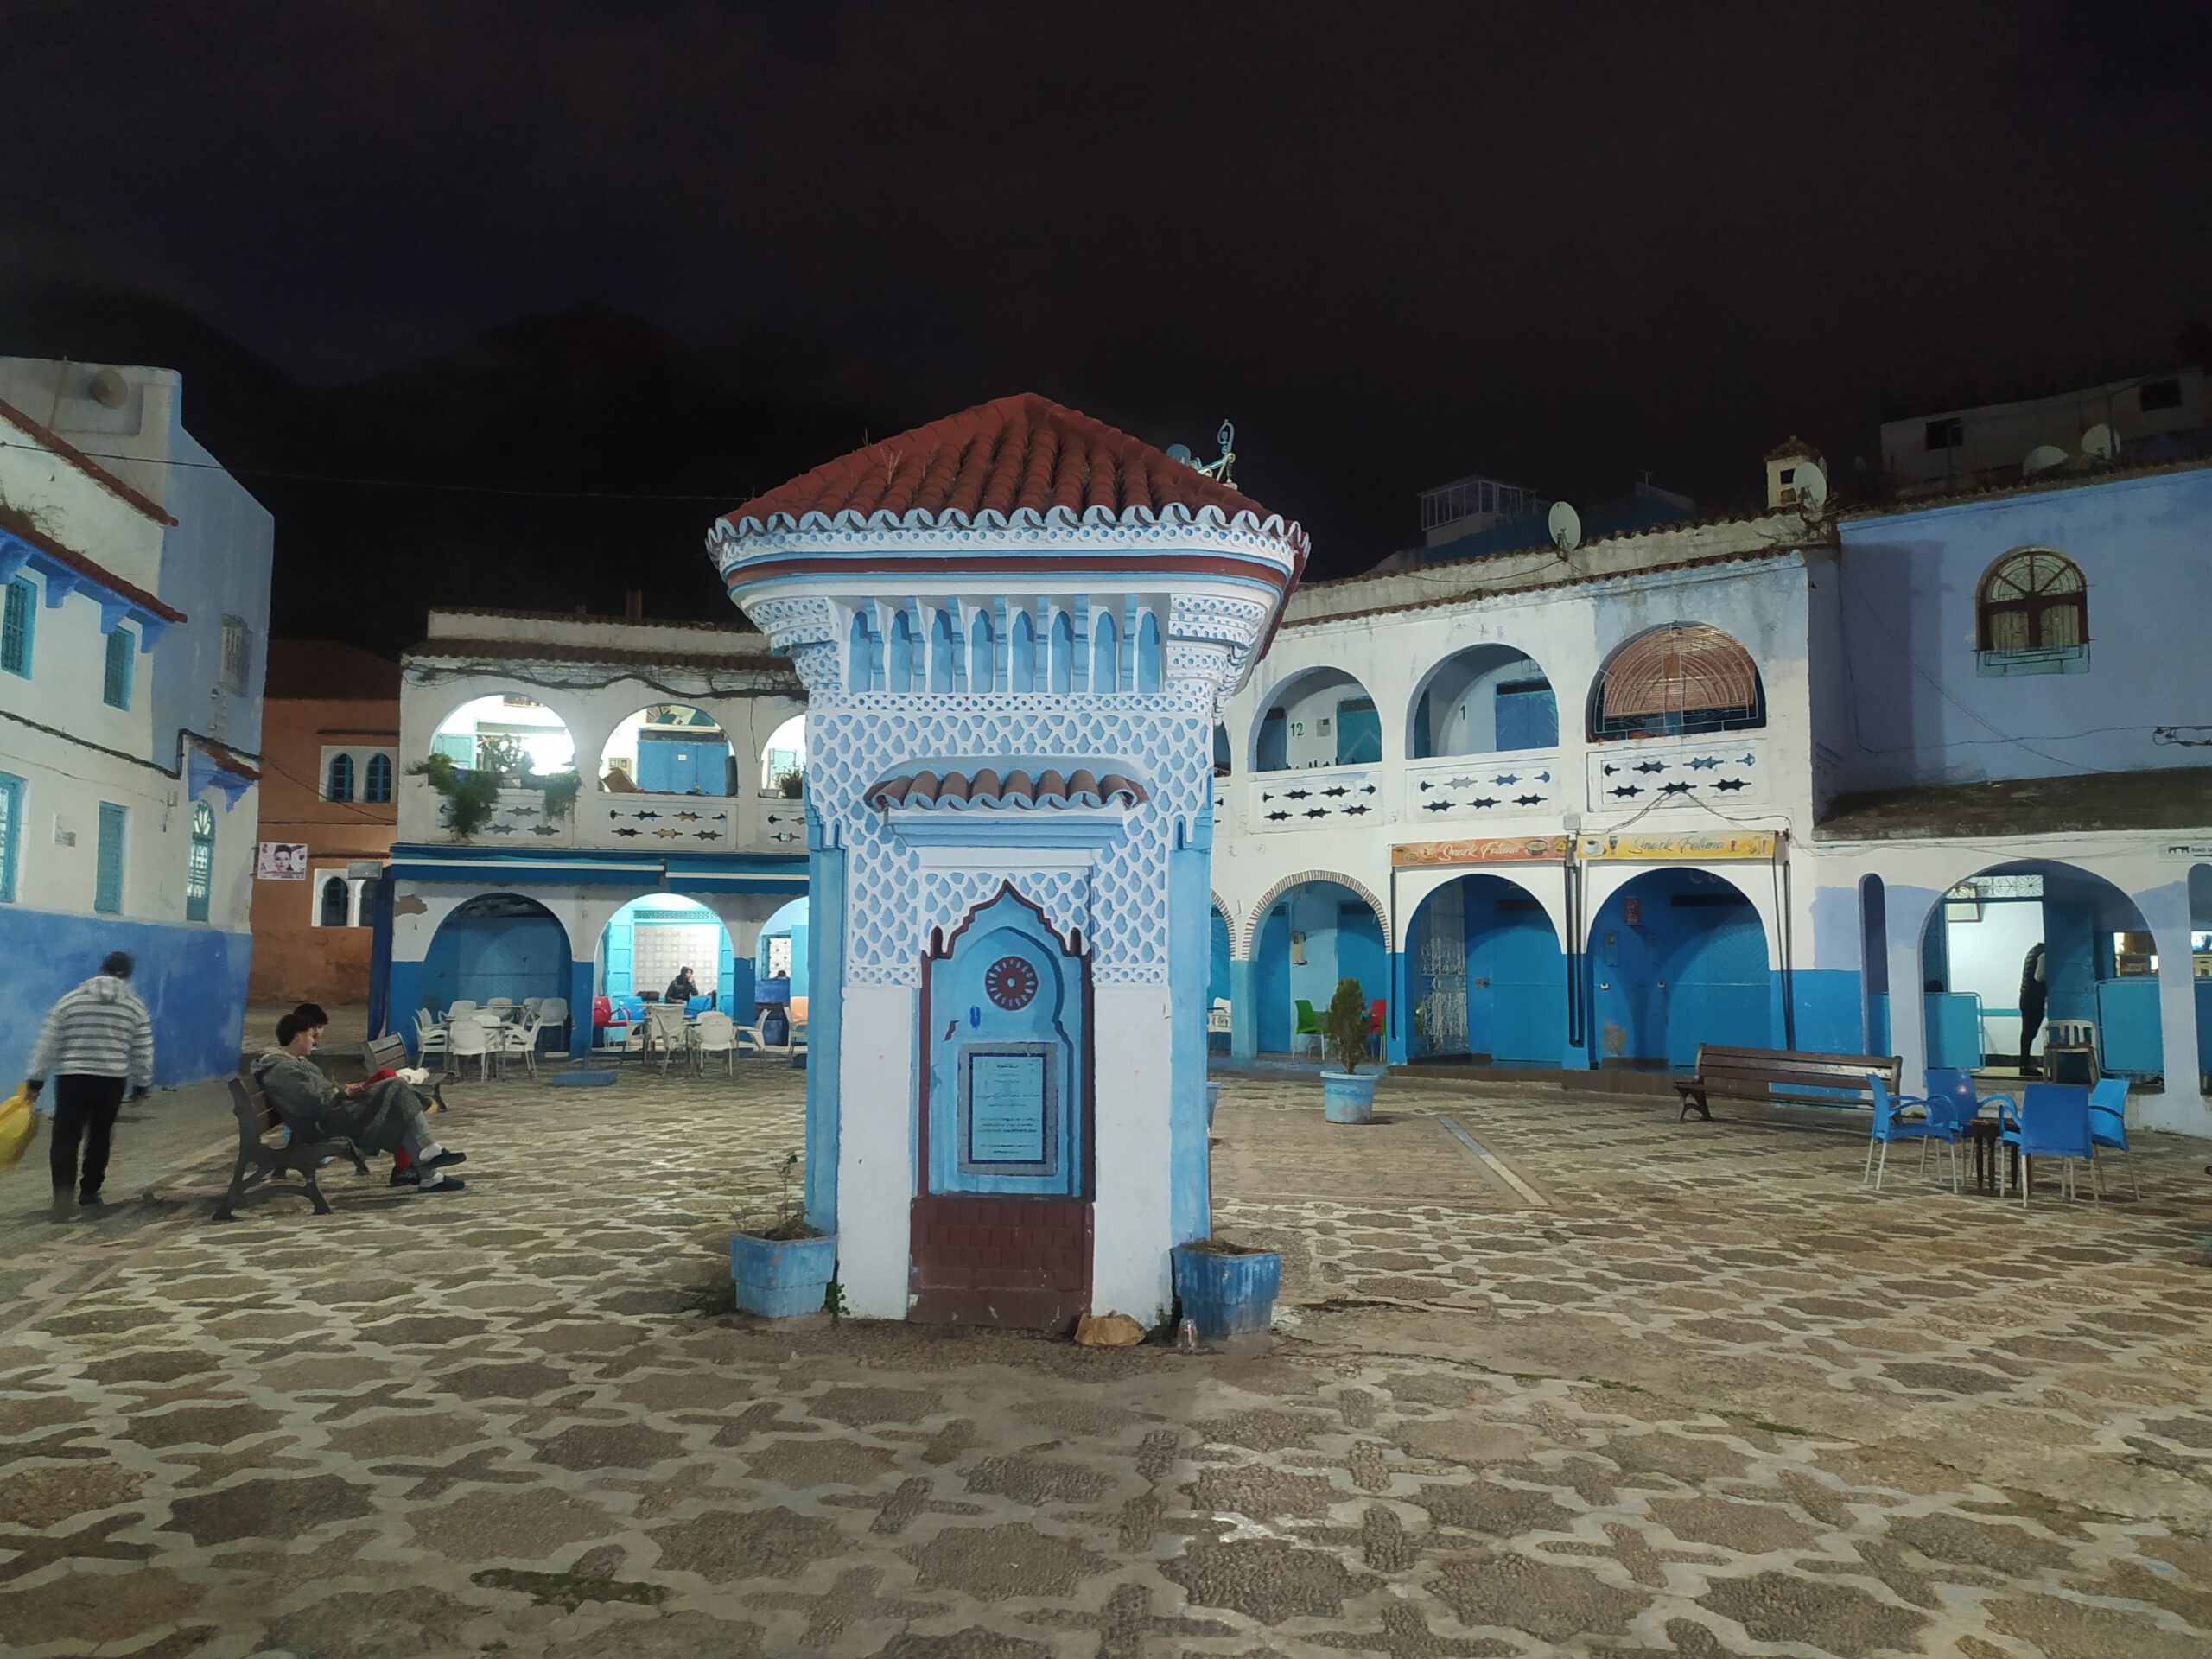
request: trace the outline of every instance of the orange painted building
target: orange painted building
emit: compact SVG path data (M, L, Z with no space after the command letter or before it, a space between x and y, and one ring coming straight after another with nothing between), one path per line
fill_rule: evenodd
M271 640L263 727L263 807L251 915L254 946L249 987L250 1000L266 1003L312 1000L332 1007L367 1002L377 874L387 862L397 823L400 668L356 647L334 642Z

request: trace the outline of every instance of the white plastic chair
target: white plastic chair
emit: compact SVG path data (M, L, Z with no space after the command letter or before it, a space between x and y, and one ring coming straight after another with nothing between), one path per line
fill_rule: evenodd
M542 1027L552 1030L565 1042L570 1016L567 999L558 996L550 996L540 1000L537 1011Z
M449 1004L446 1012L446 1022L449 1025L462 1019L474 1015L480 1007L474 1000L458 999Z
M509 1027L505 1034L512 1052L522 1054L528 1074L534 1078L537 1076L538 1041L543 1024L542 1016L534 1013L526 1013L519 1023Z
M664 1074L671 1058L681 1050L688 1049L690 1039L681 1004L651 1003L646 1005L650 1042L658 1052L660 1066Z
M702 1012L695 1028L693 1052L696 1065L702 1071L707 1056L718 1053L724 1057L726 1073L734 1076L736 1054L740 1039L737 1027L727 1014L716 1010Z
M537 1014L540 1010L545 999L540 995L524 998L521 1006L525 1017Z
M488 1081L492 1058L492 1040L485 1022L476 1015L470 1014L449 1021L446 1030L450 1075L460 1075L457 1064L472 1056L479 1059L480 1081Z
M516 1006L512 998L505 996L495 996L487 998L484 1006L490 1009L501 1009L511 1008Z
M418 1008L415 1014L417 1063L426 1064L432 1053L447 1053L448 1046L445 1027L438 1023L428 1009Z

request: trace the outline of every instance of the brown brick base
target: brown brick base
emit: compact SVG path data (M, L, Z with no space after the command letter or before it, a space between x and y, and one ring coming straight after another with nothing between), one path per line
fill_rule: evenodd
M909 1318L919 1322L982 1325L1008 1328L1067 1332L1088 1309L1092 1248L1092 1205L1084 1200L962 1196L918 1198L912 1202Z

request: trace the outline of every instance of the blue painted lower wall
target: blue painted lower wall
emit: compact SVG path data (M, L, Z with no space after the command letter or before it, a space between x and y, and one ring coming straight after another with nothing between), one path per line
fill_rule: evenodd
M1206 1053L1205 1020L1210 987L1209 948L1211 859L1205 846L1183 846L1171 852L1169 869L1170 1052L1170 1205L1173 1241L1180 1244L1211 1234L1210 1154L1205 1107Z
M830 1234L837 1230L840 1142L840 1065L843 977L843 930L841 924L809 930L809 1061L805 1078L805 1119L804 1200L809 1224ZM816 848L810 855L809 893L820 901L826 918L842 918L845 912L845 855L841 850Z
M41 1024L53 1001L97 971L101 959L112 950L128 950L137 960L134 988L148 1006L155 1029L155 1084L171 1087L235 1074L241 1052L251 936L189 925L170 925L55 913L0 906L0 1079L9 1090L21 1077Z

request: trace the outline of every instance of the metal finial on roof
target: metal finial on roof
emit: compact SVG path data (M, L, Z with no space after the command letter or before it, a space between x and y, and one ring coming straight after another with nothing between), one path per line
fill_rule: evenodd
M1234 423L1225 419L1217 431L1217 439L1223 453L1212 461L1201 464L1193 461L1190 463L1195 470L1211 478L1226 487L1236 487L1230 472L1236 459L1233 445L1235 433Z

